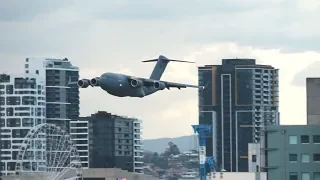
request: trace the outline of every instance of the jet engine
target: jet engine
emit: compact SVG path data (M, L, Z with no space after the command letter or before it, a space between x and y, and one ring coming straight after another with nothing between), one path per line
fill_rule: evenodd
M100 86L99 82L99 78L92 78L90 81L90 85L95 86Z
M82 88L86 88L90 85L89 80L83 79L81 81L80 79L77 83L78 87Z
M155 90L156 89L162 90L166 88L166 85L164 83L160 82L154 82L153 87L154 85Z
M132 87L139 87L143 86L143 82L141 80L133 79L132 79L130 83Z

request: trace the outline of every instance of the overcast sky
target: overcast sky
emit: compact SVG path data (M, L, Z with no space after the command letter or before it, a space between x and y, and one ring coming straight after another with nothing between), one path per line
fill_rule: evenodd
M26 57L68 58L75 65L81 68L81 77L89 78L99 76L104 72L120 72L138 76L149 77L155 63L145 64L140 62L146 59L155 58L162 54L170 58L195 61L197 65L191 64L178 64L170 63L163 77L164 80L193 84L197 84L197 66L208 64L221 64L221 58L256 58L259 63L270 64L280 69L280 102L281 124L306 124L306 118L305 77L310 76L319 76L320 62L320 1L316 0L182 0L163 0L159 1L141 0L73 0L56 0L52 1L34 0L23 1L13 0L0 0L0 72L23 72L23 63ZM198 124L197 96L198 92L194 89L163 91L144 98L117 98L105 93L99 89L88 88L81 90L81 115L85 116L100 110L105 110L113 113L141 118L144 123L144 138L173 137L192 134L191 124Z

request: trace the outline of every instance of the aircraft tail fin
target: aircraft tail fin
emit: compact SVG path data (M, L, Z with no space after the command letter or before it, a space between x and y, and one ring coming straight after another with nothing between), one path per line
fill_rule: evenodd
M177 60L169 59L164 56L160 55L158 59L154 59L142 61L143 62L157 62L154 68L150 77L150 79L156 80L160 80L162 75L163 74L165 70L167 65L170 61L175 62L191 63L195 63L193 62L185 61L181 60Z

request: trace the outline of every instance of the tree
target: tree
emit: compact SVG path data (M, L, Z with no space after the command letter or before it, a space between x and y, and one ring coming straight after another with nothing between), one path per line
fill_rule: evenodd
M152 163L156 164L154 163L159 159L159 155L156 151L154 154L153 152L151 159L151 163Z
M164 153L163 155L166 157L170 157L172 155L176 155L180 154L180 151L177 145L171 142L168 143L169 147Z
M143 161L145 163L151 163L153 155L153 153L151 152L144 152Z

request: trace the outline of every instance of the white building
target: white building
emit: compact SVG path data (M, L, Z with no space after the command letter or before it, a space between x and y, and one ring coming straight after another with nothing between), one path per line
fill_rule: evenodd
M21 144L30 130L37 125L45 122L46 113L44 80L39 77L32 77L26 78L22 76L17 76L2 74L0 77L0 101L1 135L1 175L9 175L15 173L15 165L17 161L17 155L20 149ZM35 155L40 153L41 159L34 156L31 156L29 160L31 167L34 171L40 171L39 166L44 166L46 161L44 156L41 155L45 150L45 146L42 146L36 150L34 143L28 150L32 152L28 152L24 155L26 156L30 153ZM36 140L45 141L45 139L34 138Z
M79 122L79 103L80 105L79 89L75 83L71 84L69 82L77 82L79 79L79 68L75 66L67 59L60 59L38 58L27 58L25 62L25 71L26 75L37 75L45 79L46 95L46 117L47 123L54 124L65 130L70 133L72 138L77 139L88 139L88 132L84 133L77 133L75 134L70 131L78 131L71 127L71 121L73 126ZM89 155L88 150L88 140L86 145L83 140L73 140L76 142L74 143L81 142L80 144L76 144L77 148L81 153L82 164L84 168L88 168L88 159Z
M144 152L143 148L142 137L141 138L142 132L142 121L140 120L135 119L134 121L133 119L133 138L134 136L133 143L133 152L134 172L137 173L143 173L143 159L142 161L143 156L143 152Z
M89 132L89 128L88 121L84 120L78 121L70 121L70 134L72 139L78 150L79 155L81 160L82 166L84 168L89 168L89 148L88 150L89 138L88 134Z

